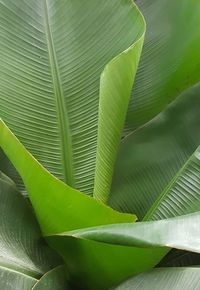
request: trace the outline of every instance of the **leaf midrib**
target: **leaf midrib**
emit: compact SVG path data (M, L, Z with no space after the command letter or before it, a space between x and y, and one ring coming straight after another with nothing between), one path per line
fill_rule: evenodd
M14 263L12 264L8 261L6 262L0 261L0 270L1 268L6 270L9 271L15 272L19 274L27 276L34 279L38 279L40 278L42 274L39 272L34 271L34 270L27 267L27 268L24 267L20 265L18 265Z
M64 94L63 92L62 85L60 77L58 64L53 39L52 33L49 20L48 4L48 0L43 0L44 10L44 22L46 39L47 43L47 47L49 58L49 62L51 70L52 80L54 93L56 102L56 106L58 122L58 127L60 140L61 150L61 160L63 171L63 178L65 182L69 185L73 187L75 186L74 173L73 159L72 144L68 114L65 108Z

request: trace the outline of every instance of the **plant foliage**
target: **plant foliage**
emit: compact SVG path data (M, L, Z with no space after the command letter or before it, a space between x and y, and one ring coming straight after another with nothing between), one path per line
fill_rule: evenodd
M200 190L200 136L199 132L200 116L200 56L200 2L184 0L140 0L135 3L130 0L72 0L0 0L0 149L0 214L0 288L7 290L86 290L123 289L158 290L163 289L186 290L199 288Z

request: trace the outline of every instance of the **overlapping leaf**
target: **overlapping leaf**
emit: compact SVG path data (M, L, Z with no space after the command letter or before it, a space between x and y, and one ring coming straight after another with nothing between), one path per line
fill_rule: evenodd
M2 120L0 120L0 145L14 165L22 178L28 192L43 234L46 235L57 233L67 230L71 230L91 226L122 222L133 222L136 218L135 216L126 214L119 213L97 201L91 197L87 196L76 190L70 187L52 175L40 165L11 132Z
M89 239L95 241L112 244L132 246L144 248L155 247L161 247L176 248L195 252L200 253L200 246L199 242L200 232L199 224L200 220L200 212L182 216L163 220L146 222L140 222L132 224L123 224L109 225L93 228L84 229L71 232L62 235L71 235L78 238Z
M129 129L135 129L147 122L164 109L167 104L173 100L184 90L194 84L200 81L200 57L199 53L200 49L200 23L199 19L200 13L200 2L197 0L187 1L189 0L176 0L172 1L164 0L137 0L136 2L144 16L147 23L147 31L145 39L144 47L138 72L137 73L132 96L127 117L127 125Z
M130 215L118 213L100 203L94 199L83 194L71 188L51 175L30 155L22 145L9 130L1 120L0 127L0 144L21 175L24 182L27 188L37 216L44 235L48 235L56 233L98 225L134 221L135 217ZM75 242L70 237L64 244L64 249L62 253L62 240L57 242L56 236L56 250L65 257L67 252L67 264L70 269L70 274L72 278L75 271L82 282L83 277L80 275L83 270L84 276L84 282L89 288L94 287L98 288L111 286L114 283L119 282L134 273L152 268L161 258L167 251L159 248L154 251L148 249L143 251L126 247L107 246L89 241L89 244L81 241ZM108 271L103 281L97 273L104 268ZM148 263L143 263L140 256L148 257ZM114 267L119 258L121 263L118 267ZM133 264L133 259L138 262ZM92 279L94 270L96 272ZM129 263L126 262L129 257ZM102 259L103 255L106 258ZM83 267L83 260L84 262L84 270Z
M189 290L187 289L194 290L200 288L200 268L188 268L185 267L181 268L170 268L172 269L167 268L155 269L150 272L141 274L136 277L134 277L123 283L114 289L117 290L133 290L131 289L140 290L161 290L159 289L167 290L171 289L176 290Z
M43 274L62 262L62 261L47 245L42 239L40 230L28 201L24 199L17 190L13 182L3 174L0 174L0 212L1 216L0 223L0 289L12 290L25 289L30 290L32 287Z
M123 105L125 113L129 96L134 74L133 68L137 65L139 53L129 53L127 49L143 35L144 29L143 19L131 0L106 0L98 1L88 0L84 2L79 0L72 1L68 0L20 0L12 1L2 0L0 4L0 37L1 41L0 50L0 117L4 119L16 135L30 151L49 171L69 185L89 194L93 192L97 137L97 130L99 99L99 88L100 76L107 63L123 51L127 50L120 58L115 59L107 69L106 74L112 82L123 87L123 81L128 86L121 97L127 100ZM118 87L110 87L102 82L101 86L103 98L115 98ZM110 76L110 71L114 70L115 79ZM126 73L130 79L123 79Z
M200 212L175 218L149 222L141 222L133 224L121 224L102 226L63 233L48 238L49 243L58 250L63 257L68 267L71 276L75 281L79 281L87 289L106 289L124 278L149 269L156 265L171 248L180 249L200 253L200 247L199 243L200 231L199 227L200 219ZM103 273L104 280L99 281L99 273ZM123 268L119 267L123 264Z
M200 106L200 86L198 85L190 89L183 94L163 112L148 124L144 127L127 137L122 143L116 167L111 195L110 196L110 204L115 208L127 212L135 212L139 218L143 218L146 213L161 193L187 160L200 144L200 116L199 112ZM192 195L187 197L182 197L188 199L188 206L190 206L190 198L194 198ZM179 193L179 200L180 202L181 196ZM193 170L198 172L198 168ZM174 199L178 198L175 194Z
M40 279L34 286L32 289L33 290L70 290L70 289L68 285L68 280L65 267L63 266L59 266L48 272L43 276Z
M147 215L149 219L157 219L166 218L163 220L130 224L110 225L67 232L53 237L49 238L53 246L58 249L65 260L70 266L75 256L73 252L69 254L70 245L76 243L79 250L78 268L76 278L80 279L81 273L84 272L84 276L91 275L95 280L98 271L91 271L98 260L98 265L101 265L103 253L112 249L116 251L115 255L123 264L128 266L124 259L129 261L130 256L135 262L130 268L133 274L137 274L137 271L144 271L144 265L149 268L158 263L171 248L200 253L199 241L200 233L199 222L200 224L200 204L199 200L200 186L199 187L200 172L199 167L200 163L199 152L199 147L186 163L164 192L161 192L160 198L154 204ZM139 253L141 261L144 253L146 258L142 264L138 263L138 256ZM84 260L88 266L86 266L83 271L81 266ZM167 217L180 215L180 217L170 219L166 219ZM103 268L109 273L108 268L104 264ZM196 212L195 214L185 215L185 214ZM123 252L123 258L118 255ZM118 273L118 279L122 279ZM88 257L87 252L92 254ZM72 265L71 274L74 269ZM119 245L123 248L118 249ZM92 250L96 247L96 251ZM107 253L106 257L110 256ZM125 254L127 250L127 257ZM74 237L74 241L71 237ZM96 253L94 258L94 252Z
M133 275L135 275L141 272L149 270L157 264L168 251L168 249L162 247L152 248L128 247L114 244L107 244L86 239L73 237L73 233L68 232L66 235L64 234L48 237L47 238L50 245L57 250L59 254L63 257L71 278L74 283L74 289L84 289L91 290L95 289L99 290L106 289L116 284Z

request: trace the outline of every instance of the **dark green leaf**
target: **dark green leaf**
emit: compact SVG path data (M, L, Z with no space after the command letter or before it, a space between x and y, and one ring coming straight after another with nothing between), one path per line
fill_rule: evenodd
M167 187L160 194L157 199L149 210L146 214L143 220L157 220L187 214L195 212L200 211L200 147L195 151L195 152L188 160L181 169L174 177Z
M30 290L40 276L62 262L61 259L50 249L42 238L39 228L29 203L17 190L13 182L6 176L0 173L0 254L0 289L5 290Z
M1 173L0 176L0 216L1 214L0 223L0 266L8 268L18 272L23 273L32 277L38 277L55 266L61 261L57 256L46 244L42 239L40 230L28 201L17 191L13 182L7 177Z
M61 266L58 267L48 272L43 276L41 278L34 286L32 289L33 290L70 290L70 288L68 286L68 280L65 267Z
M141 60L134 87L131 101L127 118L127 124L129 128L133 129L137 128L147 122L164 109L166 105L179 95L183 91L192 85L200 81L200 24L199 20L200 16L200 0L194 0L190 1L186 0L176 0L172 1L166 0L140 0L136 2L144 16L147 23L147 31Z
M156 269L150 272L141 274L123 283L114 289L117 290L162 290L167 290L171 289L176 290L195 290L200 289L200 268L162 268Z
M191 252L178 250L176 249L172 249L162 260L158 265L158 267L178 267L191 266L200 265L200 254Z
M141 219L149 209L157 198L174 176L200 144L200 116L199 112L200 108L200 84L185 92L163 112L148 124L144 127L127 137L122 144L115 172L110 203L116 209L127 212L135 212L138 216Z

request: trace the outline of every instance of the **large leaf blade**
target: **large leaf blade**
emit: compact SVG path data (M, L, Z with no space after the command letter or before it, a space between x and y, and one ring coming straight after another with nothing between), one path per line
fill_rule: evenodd
M116 166L110 198L110 205L115 208L122 211L136 213L141 220L146 213L164 189L200 144L199 130L200 118L199 112L200 102L199 85L193 87L182 94L164 111L142 128L134 132L124 139L121 145L118 160Z
M99 81L101 73L107 63L134 43L143 32L142 19L140 14L131 0L106 1L106 0L95 2L91 0L83 2L79 0L72 1L68 0L48 0L24 1L0 1L0 36L1 40L0 51L1 56L0 63L0 78L1 82L0 95L0 115L32 154L53 174L70 185L88 194L92 194L93 190L96 152L98 111L99 103Z
M102 226L93 228L83 229L67 233L59 234L62 235L71 235L78 238L82 238L104 243L139 247L143 248L154 247L161 247L174 248L191 251L198 253L200 253L200 247L199 243L200 231L199 227L200 217L200 212L191 214L185 215L179 217L156 221L143 222L139 222L132 224L119 224Z

